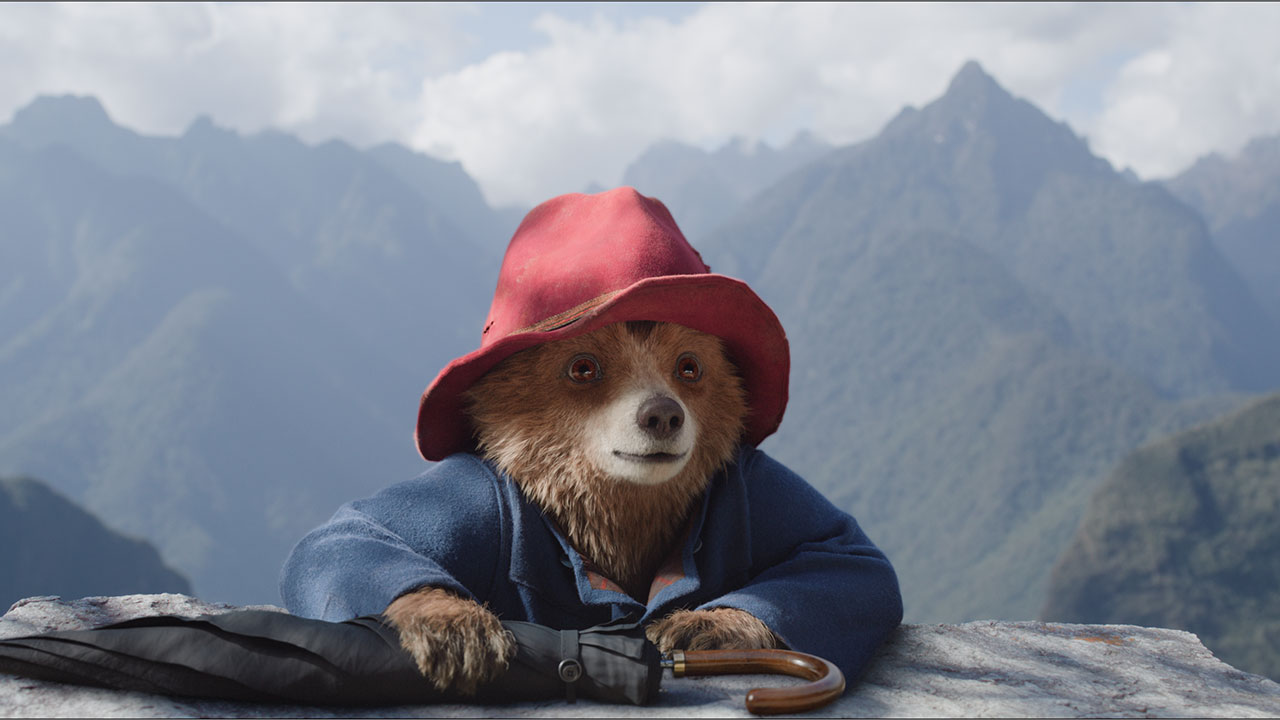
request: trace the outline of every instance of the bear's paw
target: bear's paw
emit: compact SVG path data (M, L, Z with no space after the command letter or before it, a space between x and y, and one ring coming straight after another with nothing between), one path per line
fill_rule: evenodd
M404 595L392 602L385 612L385 616L398 630L403 648L413 656L420 671L442 692L452 689L466 696L474 695L478 686L496 677L505 671L516 649L514 638L503 628L498 618L476 602L437 588L424 588Z
M646 630L647 637L664 653L677 649L685 650L744 649L771 649L783 646L780 639L761 621L747 612L733 608L716 608L708 610L679 610L650 625Z

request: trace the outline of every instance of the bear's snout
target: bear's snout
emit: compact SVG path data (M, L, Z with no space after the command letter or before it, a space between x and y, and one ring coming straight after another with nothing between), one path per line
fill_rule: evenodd
M642 402L636 414L636 423L643 432L656 440L665 440L675 435L684 424L685 416L682 406L674 399L666 395L655 395Z

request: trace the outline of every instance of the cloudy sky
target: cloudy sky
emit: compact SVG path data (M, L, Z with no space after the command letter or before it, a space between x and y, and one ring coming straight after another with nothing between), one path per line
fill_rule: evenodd
M39 94L92 94L117 122L146 134L177 135L201 114L244 133L278 127L314 143L337 137L362 147L391 139L464 165L494 204L528 204L596 182L616 185L626 165L655 140L669 138L712 149L737 136L778 145L803 128L841 145L871 137L904 105L922 105L939 95L965 59L976 59L1003 85L1088 137L1094 152L1149 179L1170 176L1211 150L1232 155L1252 136L1280 133L1280 4L748 4L700 3L264 4L0 4L0 8L0 123Z

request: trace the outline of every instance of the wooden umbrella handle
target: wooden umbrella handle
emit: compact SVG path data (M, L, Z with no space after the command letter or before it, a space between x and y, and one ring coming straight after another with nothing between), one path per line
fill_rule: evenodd
M672 671L676 677L735 674L780 674L808 679L809 683L794 687L753 689L746 695L746 710L757 715L793 714L823 707L842 695L845 688L845 680L840 670L827 660L812 655L786 650L675 650L670 653Z

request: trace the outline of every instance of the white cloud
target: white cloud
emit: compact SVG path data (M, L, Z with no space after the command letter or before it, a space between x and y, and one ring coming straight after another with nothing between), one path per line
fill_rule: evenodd
M0 118L28 102L37 94L75 93L97 95L117 122L151 134L179 134L198 114L210 114L218 123L248 132L276 126L314 141L339 136L360 144L405 135L415 122L415 105L422 76L445 70L466 40L453 30L453 20L463 9L448 5L252 4L87 4L8 5L0 7Z
M627 163L657 139L671 138L711 148L736 135L777 142L806 127L839 144L869 138L905 104L920 105L937 97L964 60L976 59L1006 87L1089 136L1095 151L1146 176L1168 175L1210 150L1232 152L1253 135L1280 132L1280 48L1272 36L1280 21L1278 5L1086 4L709 4L670 18L637 18L624 12L574 12L575 21L547 11L534 22L539 38L462 66L478 46L491 47L514 28L493 22L494 7L409 4L0 4L0 119L41 93L96 94L118 122L147 133L177 134L200 113L245 133L276 126L313 142L339 136L358 145L396 139L461 162L495 203L529 203L597 181L615 183ZM496 33L480 43L463 29Z
M496 55L457 72L427 79L423 86L422 122L412 140L417 147L460 160L497 203L527 202L583 187L589 180L616 183L626 163L656 139L672 138L703 146L717 144L733 135L778 140L806 126L832 141L843 144L870 137L905 104L921 104L938 96L965 59L976 59L1010 89L1056 114L1069 78L1085 69L1097 74L1098 59L1150 41L1159 29L1136 6L1031 4L1010 5L754 4L709 4L681 22L575 23L544 15L538 26L549 42L537 50Z
M1132 166L1143 177L1165 177L1181 171L1198 157L1213 151L1234 155L1251 137L1280 133L1280 6L1272 3L1181 5L1168 8L1168 31L1126 64L1106 93L1105 110L1097 120L1095 149L1119 166Z

